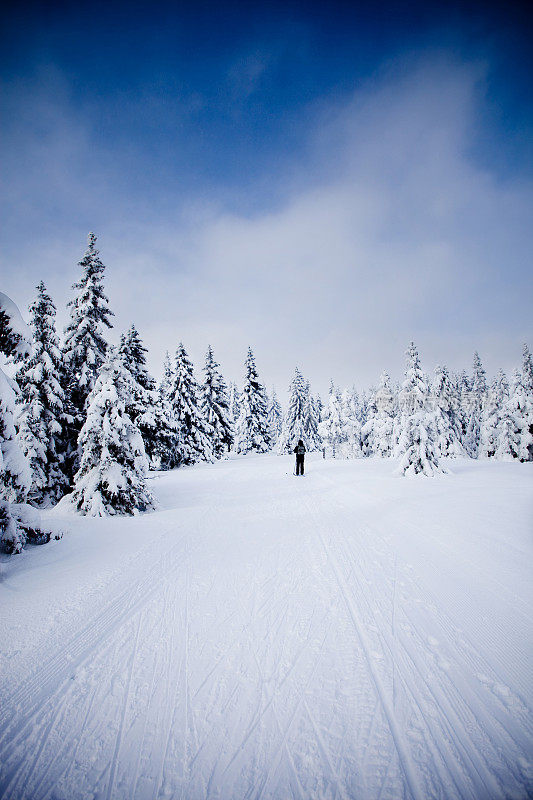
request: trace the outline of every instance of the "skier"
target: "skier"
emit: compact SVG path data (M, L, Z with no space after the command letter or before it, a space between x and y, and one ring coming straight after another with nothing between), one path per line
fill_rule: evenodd
M304 476L304 458L306 449L303 443L302 439L300 439L297 446L294 448L294 452L296 455L296 475Z

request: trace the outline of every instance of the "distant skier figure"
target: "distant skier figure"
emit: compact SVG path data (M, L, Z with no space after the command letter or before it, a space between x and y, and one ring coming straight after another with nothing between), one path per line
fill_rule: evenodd
M304 458L306 450L302 440L300 439L297 446L294 448L294 452L296 455L296 475L304 475Z

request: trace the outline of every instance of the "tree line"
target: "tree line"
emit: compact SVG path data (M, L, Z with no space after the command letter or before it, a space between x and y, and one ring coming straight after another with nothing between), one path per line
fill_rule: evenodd
M291 452L300 438L310 452L320 450L331 457L358 458L373 456L397 458L399 473L431 475L447 470L443 459L463 456L533 461L533 368L530 350L524 345L522 366L509 381L501 370L489 387L479 355L474 356L473 374L453 374L438 366L432 381L423 371L415 344L408 347L404 382L395 386L384 372L377 387L360 395L354 388L341 391L332 384L325 404L297 368L290 385L287 410L284 415L274 389L269 396L260 379L252 349L247 350L243 388L226 383L210 345L199 382L184 345L180 342L172 359L167 351L159 384L146 369L146 349L134 324L120 338L119 346L109 346L104 335L113 315L102 285L105 269L91 232L86 253L79 263L81 275L68 306L69 320L61 343L55 324L56 308L42 281L37 287L37 297L30 307L29 331L14 304L3 294L0 301L0 349L17 364L13 381L0 372L0 526L4 550L18 553L28 539L37 541L47 537L36 524L30 509L56 504L66 493L78 513L98 516L139 513L156 507L145 480L149 469L169 469L219 459L230 453Z

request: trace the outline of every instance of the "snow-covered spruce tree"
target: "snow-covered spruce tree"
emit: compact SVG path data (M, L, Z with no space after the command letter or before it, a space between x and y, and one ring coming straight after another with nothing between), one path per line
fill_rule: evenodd
M78 264L82 270L81 279L72 286L76 293L74 298L68 304L70 311L70 321L65 329L63 349L63 359L66 372L66 386L68 397L75 414L74 422L70 429L69 446L72 453L72 470L77 466L76 442L85 418L87 399L95 384L98 372L105 359L106 349L106 342L103 336L103 329L112 327L109 317L113 315L108 306L108 299L104 293L103 284L103 276L105 268L100 259L99 252L96 248L96 236L92 232L88 236L88 247L83 259Z
M96 382L87 400L87 419L80 432L79 443L81 454L80 466L75 476L71 502L80 513L90 516L131 515L154 508L155 503L145 484L148 467L148 463L141 434L128 415L126 409L131 403L134 390L134 381L121 356L114 348L109 347L106 358L99 371Z
M219 370L219 365L215 360L211 346L208 346L204 369L204 380L200 390L201 410L204 418L212 429L211 440L212 447L215 458L220 458L226 453L230 451L233 443L233 424L230 418L226 384Z
M299 440L302 439L306 448L310 450L305 429L304 422L306 399L306 392L304 379L297 366L289 388L289 398L287 411L283 423L282 431L278 444L278 451L280 454L287 453L292 453Z
M162 397L167 400L170 400L172 395L172 388L174 384L174 374L169 352L166 351L163 364L163 374L159 386L159 392Z
M469 377L464 369L460 374L453 374L450 379L455 390L455 394L458 399L457 414L461 442L466 452L466 443L468 426L470 414L470 397L471 387Z
M361 444L363 455L367 457L374 455L372 439L370 435L373 428L373 420L377 413L377 408L375 402L375 397L377 390L375 386L371 386L367 393L363 393L364 403L361 415L362 422L361 427Z
M126 409L128 415L141 432L147 456L152 467L166 469L172 461L172 454L176 446L176 425L173 421L169 406L164 406L154 380L146 369L146 355L147 351L134 324L127 333L122 336L119 351L126 366L133 378L133 391L130 405Z
M362 439L362 428L360 420L360 412L358 396L354 386L350 389L345 389L341 395L341 415L343 423L344 436L345 440L342 450L344 455L348 458L363 458Z
M437 448L442 457L460 457L466 455L461 442L461 424L458 412L459 399L446 367L442 366L436 366L432 390L434 409L434 417Z
M139 333L133 323L124 337L124 341L121 347L124 362L136 382L146 391L152 391L155 386L155 382L148 372L146 365L146 358L147 350L143 343Z
M369 415L362 431L366 455L375 455L383 458L392 456L394 448L395 399L390 384L390 378L387 372L383 372L378 386L372 396L369 407L372 411Z
M181 342L176 351L174 378L170 401L173 416L177 425L177 459L178 466L189 465L202 461L212 462L214 458L212 443L213 429L203 416L199 400L199 388L193 373L193 366Z
M3 550L9 553L19 553L28 539L36 543L41 543L50 540L50 533L41 530L37 514L25 501L31 486L31 472L30 465L17 440L15 426L15 400L19 390L16 381L9 379L0 366L0 542ZM17 361L30 356L32 347L30 330L21 317L19 309L11 299L0 291L0 353Z
M520 456L522 461L533 461L533 359L528 346L524 343L523 352L523 362L521 376L521 382L523 389L523 401L522 406L524 419L525 421L522 430Z
M310 382L306 380L305 387L304 408L303 423L305 435L307 442L307 447L310 452L316 451L322 449L322 440L319 433L318 427L319 421L314 399L311 393Z
M320 394L315 395L317 396L312 397L312 401L316 420L317 420L317 425L319 425L323 418L324 409L324 405L321 398Z
M420 474L428 476L447 471L439 462L439 458L434 425L434 413L431 407L429 391L420 364L418 352L412 341L406 353L407 363L405 378L399 395L400 415L399 437L397 449L399 463L396 472L408 476Z
M235 431L238 420L240 416L240 400L238 387L235 382L230 382L228 392L228 407L230 420L233 426L233 430Z
M481 420L482 418L484 405L486 401L487 391L486 374L481 361L479 354L475 351L473 362L473 373L469 395L468 414L464 443L465 449L468 455L473 458L477 458L480 439Z
M153 433L149 438L149 459L151 468L155 470L168 470L177 466L176 455L179 448L178 427L173 415L171 405L156 391L154 403L148 412L142 417L141 422L145 428L150 427Z
M522 373L524 386L528 396L533 396L533 357L527 344L524 344L523 349L523 360Z
M62 450L65 426L71 421L65 411L65 395L59 379L62 372L62 360L55 325L56 308L42 280L37 287L37 298L30 308L33 343L32 355L21 362L15 376L20 392L18 399L19 413L16 425L19 443L30 464L32 475L32 486L27 498L35 505L55 503L68 491L69 482L64 469L65 454Z
M375 413L375 408L373 405L374 391L362 390L358 398L359 421L363 430L365 424L369 421L370 417ZM362 443L363 455L365 454L364 440Z
M512 461L517 458L520 446L520 421L517 417L517 410L513 398L515 388L520 382L520 374L518 370L515 370L512 377L510 391L509 395L499 410L497 435L495 452L494 454L496 459L504 461Z
M245 363L245 378L243 390L240 396L240 415L237 423L234 444L234 449L236 453L244 454L250 452L265 453L271 448L271 439L268 425L267 412L267 402L265 389L259 378L252 349L249 347Z
M523 371L515 370L511 384L510 395L502 410L499 428L498 445L496 451L496 457L505 460L516 459L523 462L533 460L533 437L529 421L532 416L532 398L528 394L527 384L528 376Z
M174 381L174 373L168 350L165 355L163 366L163 375L158 388L155 406L156 418L160 419L154 449L151 458L152 465L154 469L168 470L178 466L179 461L178 434L178 426L172 410L172 392Z
M481 423L480 440L480 444L478 454L478 458L490 458L495 456L498 445L499 435L503 414L503 410L507 407L509 399L509 385L505 373L500 369L491 386L488 392Z
M15 400L19 390L17 384L13 381L0 368L0 500L10 502L25 502L31 483L31 472L29 463L21 448L16 436L15 423ZM32 350L32 338L30 329L24 322L17 307L9 297L0 292L0 343L4 357L20 358L29 357Z
M324 412L323 420L319 425L319 430L324 446L330 451L333 458L341 454L342 445L346 442L346 436L342 411L342 405L340 391L331 382L329 393L328 403Z
M271 395L268 401L268 405L267 420L269 435L272 445L276 445L280 438L282 430L283 418L282 408L278 400L274 386Z

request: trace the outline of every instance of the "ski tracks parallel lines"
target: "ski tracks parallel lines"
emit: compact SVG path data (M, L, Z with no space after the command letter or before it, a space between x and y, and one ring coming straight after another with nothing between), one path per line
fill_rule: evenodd
M0 714L0 730L2 734L0 741L0 759L4 762L7 753L11 751L26 728L52 696L57 693L75 669L81 666L146 604L150 597L158 591L160 582L179 568L181 561L177 557L188 534L184 533L169 553L164 554L146 574L141 584L127 585L127 589L114 598L97 616L74 635L64 649L41 667L28 681L20 687L4 705L4 710ZM163 567L165 560L171 566Z
M426 741L436 759L435 765L440 773L439 762L446 767L460 794L467 790L454 762L459 753L464 764L469 764L473 770L471 777L476 788L473 797L477 797L481 793L496 797L505 797L505 790L499 780L482 757L479 745L473 738L472 724L455 710L455 706L441 681L428 681L426 663L421 663L422 646L407 648L404 642L399 650L385 623L379 626L375 609L371 610L362 592L359 599L365 604L368 615L374 617L382 643L388 651L393 665L401 667L400 678L418 713L420 722L426 730ZM491 715L486 706L487 698L478 698L477 703L465 684L459 696L457 687L461 682L457 679L450 685L459 703L478 725L479 732L489 741L494 749L494 758L501 758L512 769L501 746L503 739L498 742L493 741L492 732L495 724L501 727L503 733L516 743L510 730L504 726L497 715ZM440 714L440 723L446 731L446 737L436 736L433 726L419 703L420 686L424 686L427 693L444 715ZM417 627L409 618L406 610L402 608L403 617L410 622L416 631ZM339 532L339 536L349 551L347 537ZM444 678L449 684L451 677L445 673ZM445 741L450 743L443 753ZM419 682L414 681L414 674L418 675ZM450 749L450 744L455 749L455 755Z
M42 727L40 715L58 693L63 690L64 696L50 724L44 728L38 755L33 763L35 767L46 745L62 707L70 698L69 677L98 652L102 652L114 642L112 636L138 614L140 623L143 609L154 594L158 591L163 580L167 580L181 565L180 553L190 534L190 530L180 536L178 541L155 562L152 568L147 571L141 583L131 584L124 581L126 588L118 592L102 611L73 636L62 651L48 661L24 684L15 691L0 713L0 729L2 736L0 743L0 797L22 774L19 767L12 768L11 761L32 723ZM58 757L56 753L39 780L38 787L48 795L53 787L44 779ZM195 520L194 528L209 514L209 509L203 511L200 520ZM108 768L112 777L117 764L114 758ZM176 526L171 526L163 535L176 534ZM62 777L70 771L68 767L61 772ZM82 725L86 726L87 716Z
M389 727L409 789L414 800L424 800L425 796L420 785L411 757L405 746L395 714L384 685L374 665L370 652L370 647L363 628L359 621L357 611L352 602L346 585L335 557L325 540L319 524L316 529L325 554L333 573L362 649L369 672L373 682Z
M115 746L110 766L110 775L106 794L107 800L112 800L113 796L117 769L119 758L129 700L133 673L138 647L142 618L140 613L137 625L130 661L129 671L120 720Z
M334 766L327 746L311 711L307 700L304 696L303 703L304 709L310 721L323 759L326 764L335 788L336 797L340 794L342 800L351 800L344 790L342 780L337 770Z

